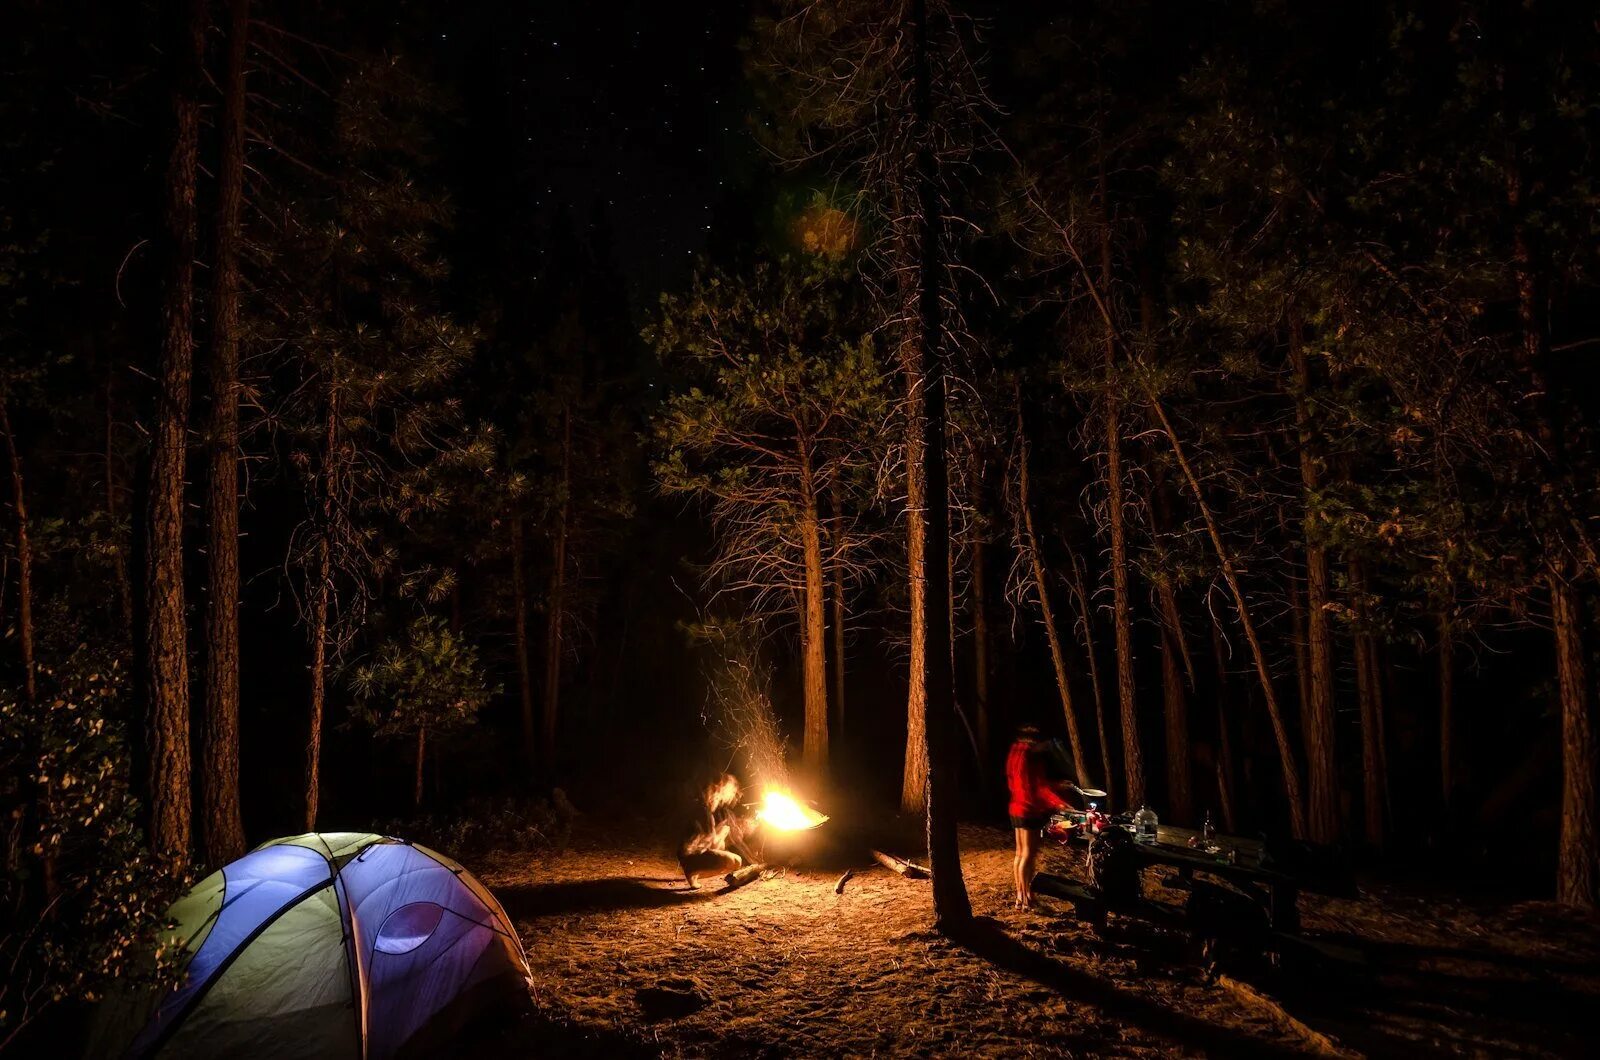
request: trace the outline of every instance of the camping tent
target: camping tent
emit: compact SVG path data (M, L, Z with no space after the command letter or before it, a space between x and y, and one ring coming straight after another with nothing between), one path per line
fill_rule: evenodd
M160 999L148 999L143 1017L109 1005L93 1051L119 1051L138 1057L382 1057L436 1054L458 1028L489 1003L526 989L528 965L513 926L489 891L459 864L425 847L368 833L312 833L268 842L203 880L169 910L187 962L177 987Z

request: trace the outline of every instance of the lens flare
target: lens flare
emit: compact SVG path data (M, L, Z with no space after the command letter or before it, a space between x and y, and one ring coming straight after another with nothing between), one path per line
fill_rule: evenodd
M802 804L785 792L768 788L764 793L762 807L757 813L758 819L771 828L783 831L799 831L814 828L828 820L827 816L819 813Z

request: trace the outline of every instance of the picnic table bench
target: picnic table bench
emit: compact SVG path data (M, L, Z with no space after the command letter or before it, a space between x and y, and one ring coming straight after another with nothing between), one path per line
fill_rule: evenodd
M1130 848L1141 867L1164 866L1175 868L1180 886L1189 883L1197 872L1213 875L1257 899L1266 909L1271 926L1277 933L1293 935L1300 931L1298 901L1303 879L1269 863L1264 842L1244 837L1220 835L1214 840L1220 851L1215 853L1189 845L1199 834L1195 830L1161 824L1155 843L1133 843ZM1065 878L1042 873L1035 881L1035 890L1089 907L1099 901L1091 892ZM1153 910L1140 908L1125 911L1161 919ZM1158 909L1165 909L1153 903L1142 903Z

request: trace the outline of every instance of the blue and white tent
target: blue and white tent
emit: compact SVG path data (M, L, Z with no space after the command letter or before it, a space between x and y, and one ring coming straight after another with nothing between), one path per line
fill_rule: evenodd
M448 1049L449 1037L483 1007L527 989L527 961L512 924L490 892L458 863L425 847L370 833L312 833L268 842L203 880L169 910L187 961L178 987L134 1016L125 1006L107 1005L91 1051L140 1057L327 1057L372 1058L435 1054Z

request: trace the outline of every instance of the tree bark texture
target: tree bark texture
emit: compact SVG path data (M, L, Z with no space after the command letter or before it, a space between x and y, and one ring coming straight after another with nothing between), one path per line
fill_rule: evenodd
M1375 638L1366 626L1368 618L1366 603L1367 581L1364 565L1357 559L1348 564L1356 623L1354 641L1358 701L1362 738L1363 835L1366 845L1376 851L1382 851L1385 840L1385 813L1387 797L1386 755L1384 751L1383 685L1378 647Z
M244 853L245 841L239 794L239 663L239 498L238 494L240 295L240 256L246 96L245 75L250 0L230 0L227 56L221 124L222 144L219 166L209 372L211 405L207 436L209 463L206 498L208 591L206 612L205 703L202 755L202 831L207 862L214 867L227 864Z
M167 255L161 314L161 343L155 376L156 388L144 530L142 585L144 623L142 668L145 720L147 840L156 856L177 866L187 863L191 834L189 679L183 565L184 484L193 356L194 263L197 240L196 182L206 19L204 0L186 0L173 52L174 81L171 99L174 136L165 174L162 222Z
M842 739L845 725L845 686L847 669L846 650L846 608L844 573L844 551L846 547L843 511L837 483L831 483L829 489L830 513L832 520L832 543L834 554L831 569L832 638L834 659L832 708L834 720L833 739Z
M926 545L923 599L926 633L924 664L926 668L927 830L936 929L959 930L971 921L971 910L961 865L958 832L957 723L952 666L952 642L948 601L950 597L948 476L946 453L946 397L942 299L941 203L934 150L933 77L929 40L927 0L913 0L911 7L913 54L914 143L919 215L918 312L925 355L922 393L926 506Z
M1300 324L1291 306L1288 315L1288 349L1294 380L1295 415L1299 439L1299 462L1305 503L1303 525L1307 580L1306 605L1306 648L1309 680L1308 697L1302 707L1309 791L1308 822L1309 836L1314 842L1337 843L1341 832L1334 721L1334 684L1332 638L1327 609L1330 599L1328 559L1316 526L1320 470L1310 406L1311 383L1310 366L1301 341Z
M802 767L811 778L821 779L826 773L829 755L826 655L826 591L818 500L809 456L802 442L801 465L801 536L805 569L802 636L804 712Z
M899 345L899 357L906 388L905 411L907 432L905 442L907 564L909 617L907 731L900 809L905 813L922 812L926 805L927 771L926 703L926 544L925 412L922 393L925 387L924 335L914 322ZM908 276L903 293L909 301L916 295Z

